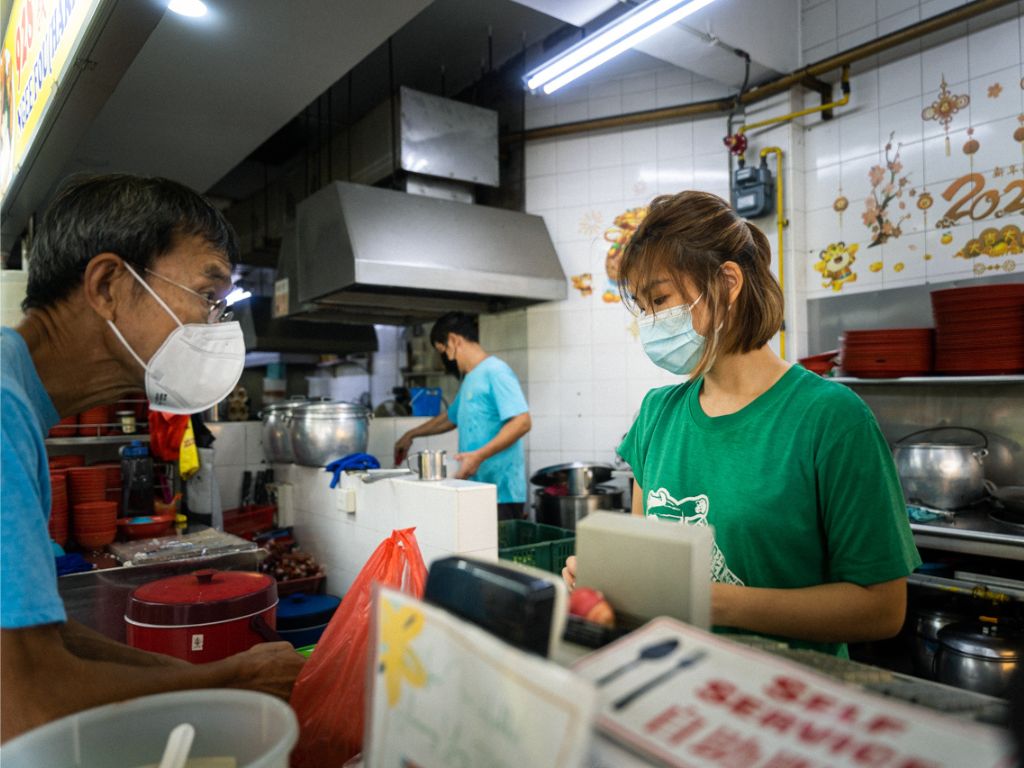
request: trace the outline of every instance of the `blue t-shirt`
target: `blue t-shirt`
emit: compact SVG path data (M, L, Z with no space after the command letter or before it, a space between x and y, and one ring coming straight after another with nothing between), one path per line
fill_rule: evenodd
M448 411L448 419L459 428L459 452L475 451L489 442L497 435L504 423L513 417L528 411L528 406L516 375L505 362L494 356L488 356L466 375L455 399ZM498 503L525 503L527 495L524 452L522 441L518 440L514 444L483 462L472 480L496 485Z
M55 563L48 528L51 500L48 460L44 440L49 429L59 422L59 416L37 373L23 337L11 328L3 328L0 332L0 431L3 435L0 450L0 629L14 629L66 621L66 615L57 587Z

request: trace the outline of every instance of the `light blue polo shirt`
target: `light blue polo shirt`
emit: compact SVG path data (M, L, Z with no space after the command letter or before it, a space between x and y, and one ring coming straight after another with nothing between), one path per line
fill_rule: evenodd
M455 399L448 410L448 419L459 427L459 452L477 450L492 440L510 418L528 412L528 406L517 377L508 364L496 357L488 356L466 375ZM497 485L497 503L526 503L527 489L523 441L518 439L514 444L483 462L472 480Z
M59 422L59 416L36 371L24 339L10 327L0 330L0 431L3 435L0 450L0 629L14 629L66 621L66 614L57 590L57 576L48 527L51 504L49 469L44 439L50 428Z

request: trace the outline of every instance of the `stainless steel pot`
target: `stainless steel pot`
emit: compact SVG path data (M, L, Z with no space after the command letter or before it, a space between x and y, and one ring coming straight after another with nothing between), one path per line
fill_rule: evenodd
M291 442L290 421L291 411L298 406L304 405L308 402L305 397L298 396L287 401L268 405L261 411L260 416L263 422L262 431L262 446L266 460L270 463L290 463L294 461L294 457Z
M913 433L896 442L893 452L898 473L907 500L943 510L955 510L981 500L985 495L983 459L988 453L986 436L978 430L962 427L938 427ZM972 433L975 437L968 442L907 442L920 435L944 430L955 430Z
M929 610L922 609L917 612L914 622L913 656L915 675L935 680L934 660L939 645L938 634L945 626L956 623L965 621L968 617L960 613L945 611L937 609Z
M290 417L291 444L295 462L304 466L321 467L334 460L350 454L365 452L368 444L368 429L371 416L369 409L358 404L341 402L308 403L293 410Z
M535 509L537 522L575 531L576 523L595 510L607 510L622 509L622 490L597 486L592 488L588 495L557 495L546 493L543 488L535 491Z
M1024 655L1024 638L999 625L980 622L965 622L948 625L938 632L939 646L935 661L937 679L943 683L998 697L1009 695L1010 683Z
M612 475L613 468L606 464L579 462L574 462L552 466L542 469L530 478L531 483L542 487L559 486L566 486L569 496L582 496L588 494L593 487L610 479Z

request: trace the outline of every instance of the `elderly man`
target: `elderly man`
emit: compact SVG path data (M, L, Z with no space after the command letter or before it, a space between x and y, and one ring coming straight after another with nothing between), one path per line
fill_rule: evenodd
M51 494L44 437L59 418L112 402L143 385L154 409L190 414L212 406L234 389L244 363L244 345L237 323L222 323L237 245L234 233L218 210L198 194L172 181L119 175L78 179L63 189L45 214L33 247L23 321L16 329L4 328L0 337L0 428L3 442L0 470L0 739L5 740L38 725L85 708L151 693L205 687L240 687L288 697L303 660L285 643L267 643L217 663L195 665L121 645L67 618L57 588L54 561L47 526Z

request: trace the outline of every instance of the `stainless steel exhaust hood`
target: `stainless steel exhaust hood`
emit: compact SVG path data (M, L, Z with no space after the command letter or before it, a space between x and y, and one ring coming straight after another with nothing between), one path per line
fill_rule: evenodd
M234 306L235 314L242 328L247 353L260 352L295 353L320 355L376 352L379 348L376 332L372 326L364 325L313 322L272 317L270 298L254 296Z
M474 313L493 312L567 298L567 281L542 217L506 210L342 182L333 182L298 204L295 240L285 239L279 265L275 314L345 322L399 324L432 319L456 309Z

